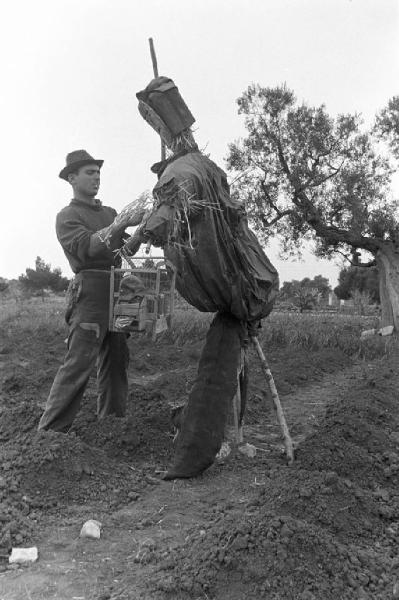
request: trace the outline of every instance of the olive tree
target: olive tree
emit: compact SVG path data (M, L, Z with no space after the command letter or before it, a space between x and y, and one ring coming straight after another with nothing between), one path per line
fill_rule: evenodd
M372 132L364 130L359 115L340 115L334 118L327 113L325 106L313 107L297 102L294 93L285 86L266 88L252 84L238 100L239 112L245 116L246 136L229 146L228 166L236 174L233 192L246 202L248 214L257 233L263 241L278 233L282 242L282 250L287 255L296 255L305 240L313 240L316 255L330 258L342 253L353 265L376 265L378 270L382 313L382 325L393 324L399 329L399 254L398 201L391 196L390 186L393 169L388 156L381 153ZM380 137L384 135L380 128Z

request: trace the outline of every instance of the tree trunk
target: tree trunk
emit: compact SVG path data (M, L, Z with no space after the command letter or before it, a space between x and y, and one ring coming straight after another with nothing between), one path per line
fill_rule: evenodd
M379 284L381 308L381 327L393 325L396 331L399 331L399 249L391 242L382 242L380 248L376 254L376 260L379 277Z

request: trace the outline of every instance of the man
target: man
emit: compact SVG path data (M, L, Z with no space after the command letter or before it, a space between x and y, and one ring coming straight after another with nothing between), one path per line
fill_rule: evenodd
M95 159L84 150L76 150L66 156L66 165L58 175L72 186L73 198L69 205L60 211L56 219L56 229L57 237L69 262L75 277L70 287L70 302L65 316L69 329L66 353L63 364L58 371L49 394L45 410L39 422L39 430L68 431L79 409L83 395L93 368L97 362L98 403L97 412L99 419L109 415L124 416L128 389L127 371L129 356L125 333L108 332L110 268L121 266L121 259L114 251L122 246L125 227L137 225L141 220L143 210L134 219L123 211L118 217L114 209L104 205L96 198L100 183L100 170L104 161Z

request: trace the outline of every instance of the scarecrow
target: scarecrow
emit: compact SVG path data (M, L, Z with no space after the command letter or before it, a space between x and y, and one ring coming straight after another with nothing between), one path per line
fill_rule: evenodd
M176 288L183 298L199 311L216 313L207 335L199 364L198 373L187 402L182 412L179 432L175 440L174 459L164 479L193 477L201 473L213 463L222 443L230 407L239 385L244 397L246 385L246 351L249 335L254 336L261 320L270 313L278 290L278 273L263 251L256 237L249 229L245 209L241 203L231 197L225 173L211 160L200 151L195 141L191 128L195 120L172 80L166 77L157 77L142 91L137 93L139 113L157 132L169 150L168 158L152 166L152 171L156 173L158 181L153 190L154 207L127 245L136 248L138 243L146 242L162 248L165 256L174 266L176 273Z

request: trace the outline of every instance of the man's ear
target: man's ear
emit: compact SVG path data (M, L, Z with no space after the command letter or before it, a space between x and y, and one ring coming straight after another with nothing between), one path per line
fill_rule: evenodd
M68 181L72 186L74 181L75 180L76 174L77 173L70 173L69 175L68 173L67 179L68 177Z

